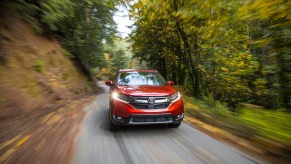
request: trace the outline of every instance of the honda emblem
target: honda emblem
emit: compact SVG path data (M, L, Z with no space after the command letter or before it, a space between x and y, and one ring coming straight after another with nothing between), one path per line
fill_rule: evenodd
M153 97L149 97L148 100L149 105L150 104L154 104L155 102L155 98Z

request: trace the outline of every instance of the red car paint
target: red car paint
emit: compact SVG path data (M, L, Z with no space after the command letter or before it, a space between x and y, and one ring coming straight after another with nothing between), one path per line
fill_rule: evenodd
M166 82L156 70L137 70L126 69L118 71L115 81L106 81L106 85L110 86L109 110L110 120L112 127L119 125L151 124L167 124L172 127L178 127L181 123L183 119L184 115L184 108L183 101L180 94L176 91L172 85L175 83L171 81Z

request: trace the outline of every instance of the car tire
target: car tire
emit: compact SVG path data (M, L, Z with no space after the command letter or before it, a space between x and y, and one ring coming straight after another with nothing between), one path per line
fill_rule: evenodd
M170 124L169 127L172 128L178 128L181 124L182 123L177 123L175 124Z
M110 120L110 131L116 131L118 128L118 126L113 124Z

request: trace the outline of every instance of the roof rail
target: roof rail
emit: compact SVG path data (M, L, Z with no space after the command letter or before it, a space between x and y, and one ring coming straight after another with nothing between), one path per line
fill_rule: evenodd
M128 71L135 70L137 69L119 69L119 71Z
M157 72L159 72L157 70L153 69L120 69L117 71L133 71L146 70Z

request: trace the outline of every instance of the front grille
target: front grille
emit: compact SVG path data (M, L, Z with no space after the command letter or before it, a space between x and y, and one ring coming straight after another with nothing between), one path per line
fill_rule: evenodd
M160 116L158 117L132 117L131 122L137 123L148 122L165 122L170 121L172 120L170 116Z
M152 97L140 96L138 97L133 97L133 101L130 103L134 108L139 109L160 109L167 108L170 104L170 102L167 96ZM154 103L150 103L149 101L149 98L154 99Z
M167 108L169 105L169 103L157 104L145 104L131 103L132 106L137 109L160 109Z

